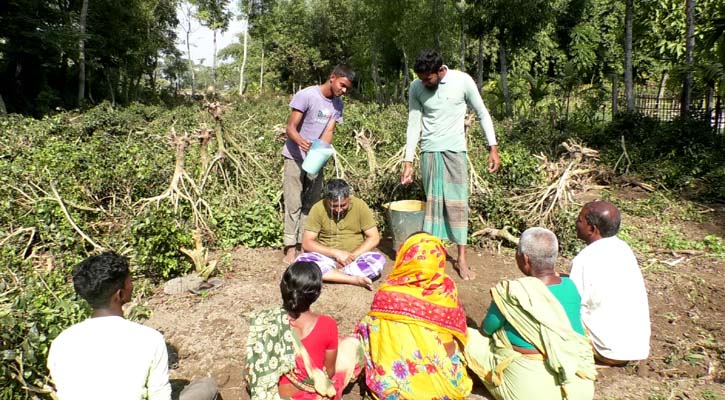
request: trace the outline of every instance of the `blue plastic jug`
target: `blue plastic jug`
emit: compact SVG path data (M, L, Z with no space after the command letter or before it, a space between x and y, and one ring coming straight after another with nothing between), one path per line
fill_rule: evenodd
M312 141L310 149L305 158L302 164L302 169L307 173L313 175L318 174L326 162L335 152L331 145L319 139L316 139Z

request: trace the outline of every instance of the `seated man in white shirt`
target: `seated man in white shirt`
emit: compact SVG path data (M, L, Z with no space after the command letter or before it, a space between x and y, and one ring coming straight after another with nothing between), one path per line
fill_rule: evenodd
M98 399L115 400L169 400L171 396L171 387L169 382L167 349L163 336L154 329L124 319L122 306L131 300L133 286L127 259L113 252L105 253L90 257L80 263L73 272L73 282L76 293L90 304L93 310L91 317L64 330L52 343L49 351L47 365L57 390L57 397L61 400L94 400ZM193 382L182 391L179 400L213 400L217 394L216 383L210 378L204 378Z
M640 360L648 358L651 329L647 294L643 278L636 259L629 245L615 236L620 229L621 217L619 210L611 203L603 201L596 201L585 204L576 221L577 237L588 244L571 262L571 278L579 290L582 301L582 319L591 339L597 361L610 365L622 365L632 360Z

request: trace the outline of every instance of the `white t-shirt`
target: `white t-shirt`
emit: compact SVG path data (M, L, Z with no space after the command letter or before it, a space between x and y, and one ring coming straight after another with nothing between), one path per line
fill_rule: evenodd
M167 350L163 336L154 329L114 316L88 319L72 326L61 333L52 343L49 352L47 364L56 387L59 400L142 400L169 400L171 396L171 388L169 383Z
M640 360L648 358L651 329L647 294L643 278L636 259L630 247L623 241L614 236L598 240L588 245L573 259L570 276L580 293L582 301L581 315L584 324L589 331L594 346L598 353L607 358L615 360Z

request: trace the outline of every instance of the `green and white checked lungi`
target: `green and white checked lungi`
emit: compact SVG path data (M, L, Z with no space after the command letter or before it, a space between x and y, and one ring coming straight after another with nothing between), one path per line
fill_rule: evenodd
M466 152L421 152L421 172L424 188L427 198L426 209L423 230L441 239L448 239L459 245L467 245L468 221L469 212L468 205L468 165Z

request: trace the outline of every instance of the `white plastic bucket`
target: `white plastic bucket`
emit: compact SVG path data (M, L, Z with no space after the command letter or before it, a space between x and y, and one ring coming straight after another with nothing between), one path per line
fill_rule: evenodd
M319 139L316 139L312 141L310 149L305 158L302 164L302 169L307 173L313 175L318 174L328 159L333 155L335 151L330 144L326 143Z

